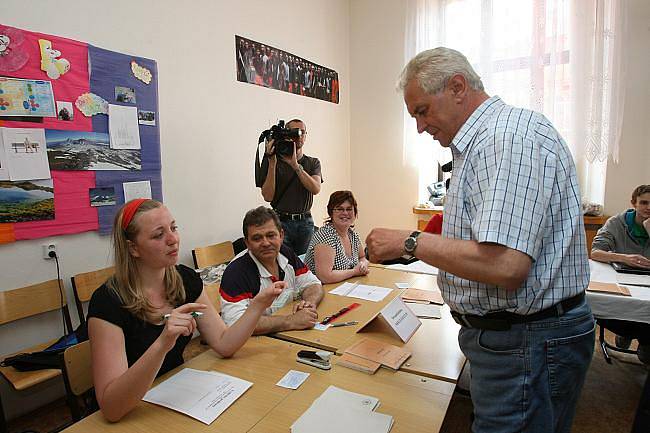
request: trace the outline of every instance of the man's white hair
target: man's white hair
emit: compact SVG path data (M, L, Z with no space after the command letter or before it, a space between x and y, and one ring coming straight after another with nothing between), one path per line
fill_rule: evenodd
M423 91L428 94L435 94L443 90L451 78L455 75L459 74L465 77L470 87L475 90L484 91L483 83L464 55L458 51L444 47L439 47L433 49L422 51L409 61L401 73L397 87L402 92L411 80L416 79Z

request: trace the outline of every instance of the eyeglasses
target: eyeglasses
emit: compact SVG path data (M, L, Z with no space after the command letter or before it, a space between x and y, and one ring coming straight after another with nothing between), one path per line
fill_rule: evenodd
M354 212L354 208L352 207L343 208L341 207L337 207L333 208L333 211L340 213L350 213Z

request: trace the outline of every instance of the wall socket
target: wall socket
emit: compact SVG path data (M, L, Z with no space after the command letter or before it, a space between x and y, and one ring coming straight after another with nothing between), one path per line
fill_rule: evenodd
M50 253L53 252L58 255L56 243L48 243L46 244L42 244L43 254L43 258L47 260L51 259L54 257L50 257Z

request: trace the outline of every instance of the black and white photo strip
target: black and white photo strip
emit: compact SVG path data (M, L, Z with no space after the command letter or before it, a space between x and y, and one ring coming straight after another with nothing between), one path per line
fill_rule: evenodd
M299 95L315 98L337 104L339 100L339 84L338 73L331 69L315 64L295 55L265 44L235 35L235 44L237 71L237 80L243 82L275 89Z

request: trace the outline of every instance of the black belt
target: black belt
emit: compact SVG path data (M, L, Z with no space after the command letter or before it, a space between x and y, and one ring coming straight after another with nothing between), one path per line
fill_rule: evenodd
M463 326L480 329L502 331L509 330L512 324L518 324L536 321L554 317L560 317L566 312L574 308L583 302L585 298L584 291L579 294L564 300L546 309L527 315L522 315L503 311L501 312L489 313L483 316L468 314L463 314L453 311L451 312L452 316L457 323Z
M311 212L301 213L288 213L282 212L275 210L277 211L275 211L281 221L294 220L302 220L306 219L311 216Z

